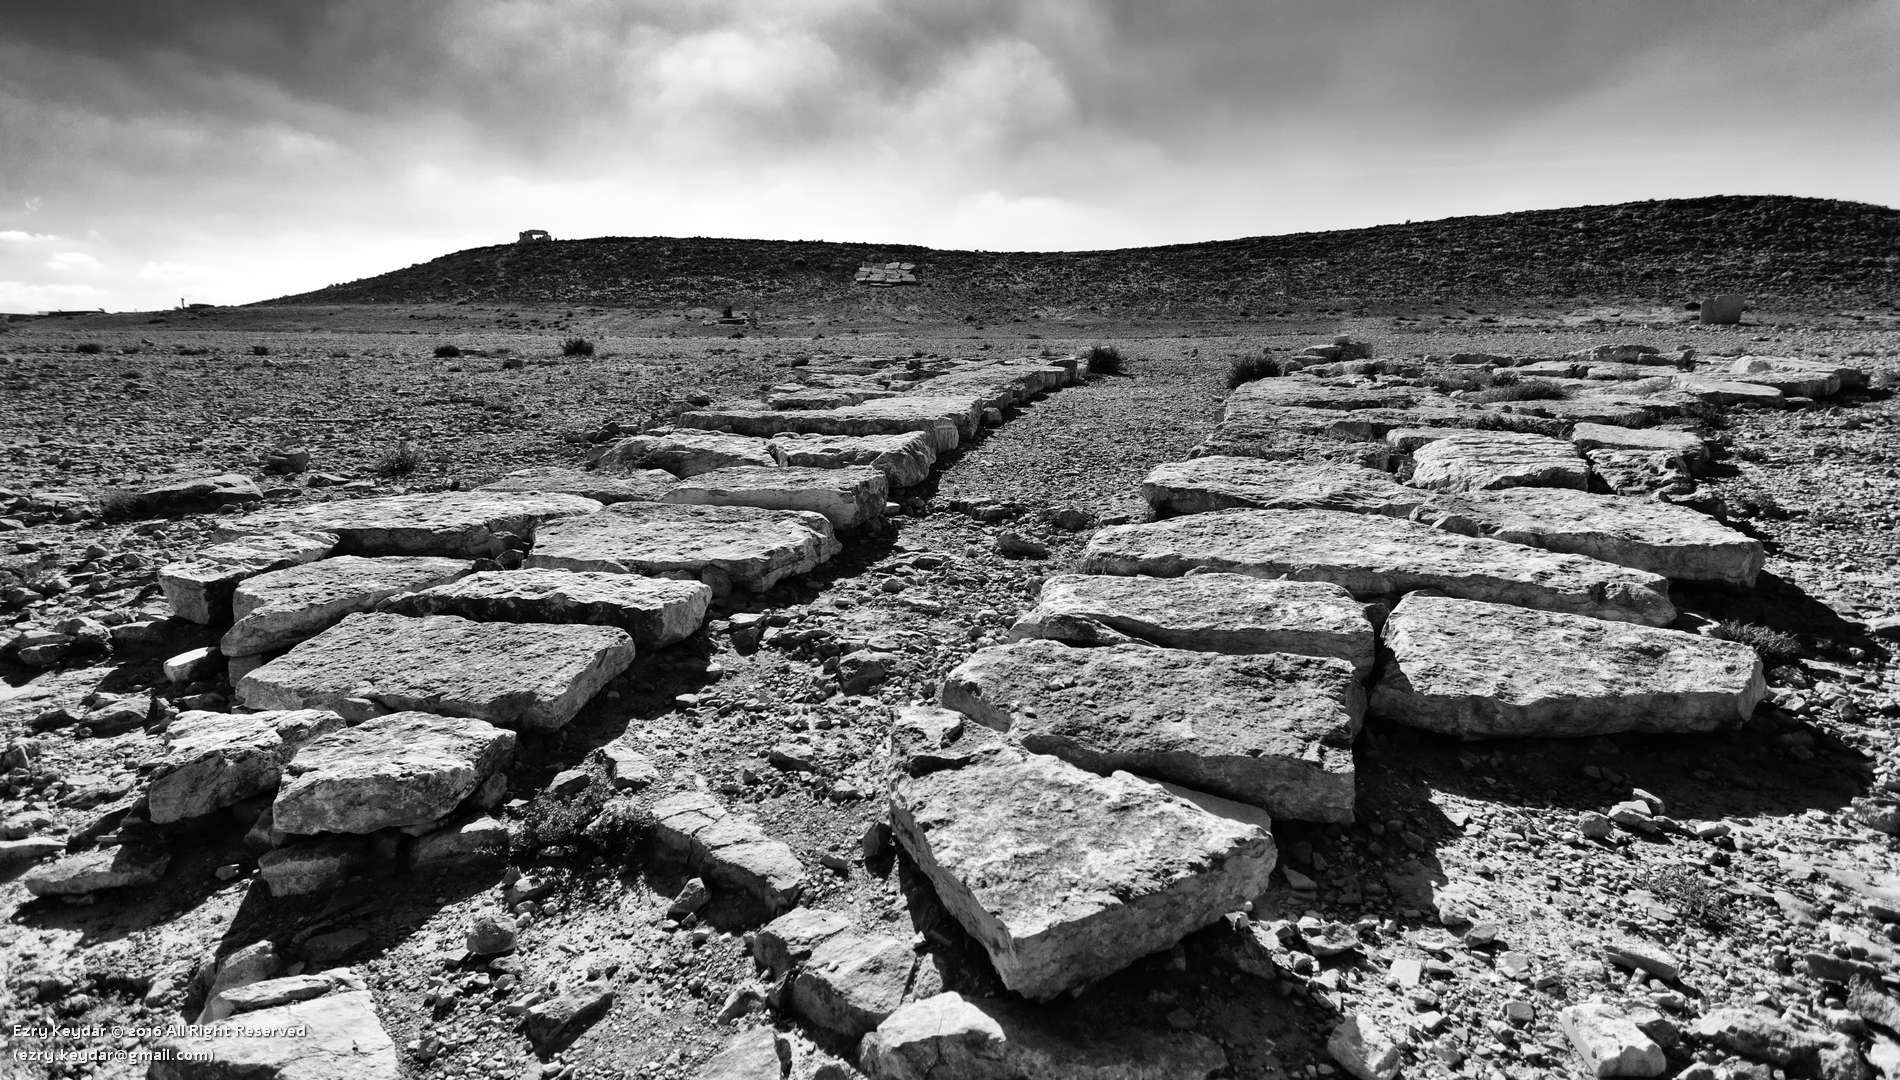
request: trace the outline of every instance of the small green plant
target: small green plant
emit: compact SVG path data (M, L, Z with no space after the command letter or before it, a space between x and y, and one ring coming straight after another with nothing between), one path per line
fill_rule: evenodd
M1562 400L1571 397L1571 392L1560 384L1544 379L1529 379L1504 385L1496 385L1477 391L1471 395L1471 400L1483 403L1515 402L1544 400Z
M1246 383L1269 377L1279 377L1285 372L1282 361L1265 353L1256 355L1236 356L1231 360L1227 377L1227 388L1234 389Z
M1497 385L1506 385L1513 381L1507 377L1498 377L1482 367L1465 369L1451 369L1432 374L1419 380L1420 384L1447 394L1466 391L1481 391Z
M1113 346L1096 345L1089 348L1083 352L1082 356L1086 370L1089 374L1100 375L1119 375L1125 372L1126 360L1121 351Z
M595 345L590 340L580 337L569 337L562 342L561 350L563 356L591 356L595 354Z
M1750 646L1759 654L1765 666L1771 668L1784 665L1800 658L1804 654L1799 641L1791 635L1765 626L1733 620L1722 620L1709 632L1709 636Z
M523 811L521 838L524 850L536 852L549 847L570 845L582 839L587 826L599 815L606 804L607 785L597 778L576 793L557 797L546 791L532 799Z
M443 344L435 347L433 351L434 358L454 358L462 356L462 350L454 344Z
M86 354L98 354L104 352L104 347L101 343L95 342L84 342L75 346L73 351L77 353Z
M412 441L405 439L399 441L396 446L384 452L375 464L375 472L379 477L390 478L410 476L423 464L424 454Z
M250 347L251 356L270 356L271 350L268 346L261 344L255 344Z

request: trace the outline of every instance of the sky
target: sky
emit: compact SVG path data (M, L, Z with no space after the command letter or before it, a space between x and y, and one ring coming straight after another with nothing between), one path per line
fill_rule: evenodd
M9 4L0 19L0 311L244 303L354 280L543 227L557 236L694 235L902 243L996 250L1096 249L1360 226L1479 213L1710 194L1788 194L1900 203L1900 0L284 0L66 0Z

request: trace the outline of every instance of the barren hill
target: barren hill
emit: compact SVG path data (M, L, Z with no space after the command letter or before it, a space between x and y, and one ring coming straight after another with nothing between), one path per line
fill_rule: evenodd
M980 320L1057 308L1112 317L1242 317L1279 312L1501 302L1512 307L1583 300L1674 304L1717 291L1739 291L1758 304L1856 309L1893 307L1900 294L1900 210L1863 203L1777 196L1717 196L1455 218L1345 230L1092 252L982 252L878 244L702 238L616 237L493 246L462 251L397 271L266 303L493 303L607 305L660 310L725 305L782 315L904 308L920 316ZM861 264L915 262L919 285L874 289L852 281Z

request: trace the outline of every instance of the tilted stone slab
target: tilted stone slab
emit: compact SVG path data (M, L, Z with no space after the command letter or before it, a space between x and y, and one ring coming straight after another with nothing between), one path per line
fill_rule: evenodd
M387 711L414 710L482 719L502 726L546 730L563 727L605 684L625 670L635 655L632 639L617 627L474 622L451 616L409 617L381 612L356 614L243 677L235 688L240 700L252 709L333 708L359 698Z
M321 632L352 612L369 611L386 598L451 581L468 573L471 565L465 560L429 557L370 558L341 556L256 576L237 586L233 601L234 626L221 638L220 649L226 656L251 656L286 648Z
M701 582L654 578L633 574L522 568L516 571L481 571L453 582L386 600L379 609L406 615L451 615L482 622L543 623L574 623L613 626L626 631L640 650L662 647L691 636L704 622L713 590Z
M1234 574L1206 573L1177 578L1131 577L1101 575L1056 575L1045 581L1036 606L1019 618L1010 631L1011 640L1043 638L1087 646L1144 642L1174 649L1235 654L1284 653L1342 659L1362 675L1371 668L1376 641L1362 605L1336 584L1313 582L1270 581Z
M479 720L417 712L399 712L370 719L358 725L330 732L305 745L287 762L283 784L272 805L273 827L290 834L368 834L384 829L428 824L449 815L492 773L508 764L516 744L515 733Z
M1271 836L1257 827L1217 817L1127 772L1100 777L1052 757L1000 749L996 753L949 758L942 766L899 777L892 790L893 832L952 915L987 952L1005 987L1033 1000L1047 1000L1173 945L1264 891L1276 858Z
M1353 742L1365 709L1364 693L1347 661L1285 654L1229 655L1131 645L1079 649L1049 640L1033 640L981 649L945 677L942 704L1003 733L1029 751L1055 756L1097 774L1125 770L1251 803L1280 818L1350 823L1354 804Z
M1570 439L1578 449L1585 452L1604 449L1628 450L1668 454L1681 460L1686 468L1692 468L1707 460L1708 448L1704 440L1690 432L1671 428L1629 428L1580 422L1571 432Z
M1392 656L1371 695L1371 713L1389 720L1464 738L1593 736L1621 732L1678 733L1709 731L1742 723L1766 693L1761 662L1752 647L1681 632L1416 593L1403 599L1387 620L1382 637Z
M354 990L243 1014L240 1031L221 1030L213 1025L202 1034L190 1033L161 1042L162 1053L152 1061L147 1080L204 1080L209 1077L242 1077L263 1080L399 1080L403 1072L397 1047L382 1026L368 990Z
M289 532L248 537L206 547L187 560L166 565L159 571L158 582L175 615L189 621L206 625L230 621L232 597L238 584L251 577L328 557L337 545L338 537L332 532Z
M1091 573L1178 577L1198 567L1267 578L1334 582L1361 599L1386 599L1421 589L1437 589L1454 596L1664 626L1676 616L1664 577L1581 556L1543 551L1489 538L1462 536L1410 521L1329 511L1224 510L1151 523L1107 527L1097 532L1087 547L1080 570Z
M594 463L597 470L610 475L616 473L640 474L657 470L682 478L735 466L771 466L776 464L768 446L760 439L718 432L691 430L662 430L643 433L613 443Z
M307 742L344 726L341 716L327 710L291 710L236 714L189 710L174 718L165 731L166 748L150 778L146 796L149 819L164 824L200 817L278 788L284 764Z
M781 465L831 469L853 466L869 466L884 474L891 488L902 488L920 483L927 478L937 459L937 452L928 434L923 432L904 432L899 434L855 436L821 435L780 435L769 441L770 450Z
M1326 509L1407 517L1430 496L1397 482L1391 475L1374 469L1331 463L1302 464L1229 456L1210 456L1159 465L1142 482L1142 495L1159 514L1186 514L1238 507L1268 509Z
M762 592L786 577L809 572L842 550L829 521L821 514L737 506L725 507L622 503L592 515L552 523L542 530L526 563L527 567L640 574L705 581L719 596L736 587Z
M127 888L154 884L163 879L172 855L160 847L108 846L63 856L52 862L33 867L20 880L29 894L36 897L81 897L110 889Z
M600 511L601 503L574 495L531 492L470 491L421 493L333 502L267 511L219 522L220 531L234 536L278 531L321 530L338 535L338 553L371 556L396 555L432 555L475 558L496 555L508 545L504 534L530 540L542 522Z
M1589 476L1587 464L1569 441L1519 432L1473 432L1452 435L1426 443L1413 451L1414 471L1410 481L1414 487L1444 491L1470 491L1520 487L1533 487L1587 489Z
M729 813L716 798L701 792L686 792L664 798L653 806L653 838L660 848L679 858L717 887L735 891L749 901L754 913L767 918L796 904L803 887L804 869L788 845L770 838L755 822Z
M672 474L658 469L638 469L622 472L591 471L559 467L536 467L512 472L477 489L482 491L545 492L575 495L605 504L632 501L656 501L677 479Z
M1418 512L1415 519L1447 528L1547 550L1590 557L1678 580L1752 587L1763 565L1764 553L1761 543L1689 508L1658 501L1566 490L1516 488L1497 491L1438 496Z
M838 468L814 468L799 466L739 467L718 470L681 481L666 493L662 502L685 505L742 506L771 510L808 511L824 515L836 529L853 529L883 515L890 484L882 472L868 466L849 466Z
M1773 386L1730 379L1718 374L1697 374L1674 376L1670 381L1677 391L1695 400L1714 405L1736 405L1747 404L1778 408L1785 399L1781 392Z
M902 395L829 410L776 410L746 407L706 409L684 414L677 421L682 427L730 431L765 439L782 433L807 434L864 435L919 431L928 432L938 453L949 451L976 435L985 401L977 395Z

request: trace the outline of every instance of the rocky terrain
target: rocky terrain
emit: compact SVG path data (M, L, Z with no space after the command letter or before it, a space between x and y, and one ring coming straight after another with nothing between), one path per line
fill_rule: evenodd
M1900 629L1900 462L1893 449L1900 335L1839 314L1706 328L1599 303L1481 316L1294 317L1275 327L1152 324L1100 339L1025 306L1008 332L896 316L836 330L544 307L512 297L515 328L472 306L299 307L18 324L0 337L6 688L0 690L0 936L10 1076L538 1077L1495 1076L1851 1077L1900 1074L1900 892L1891 646ZM572 334L592 335L594 355L561 355Z

